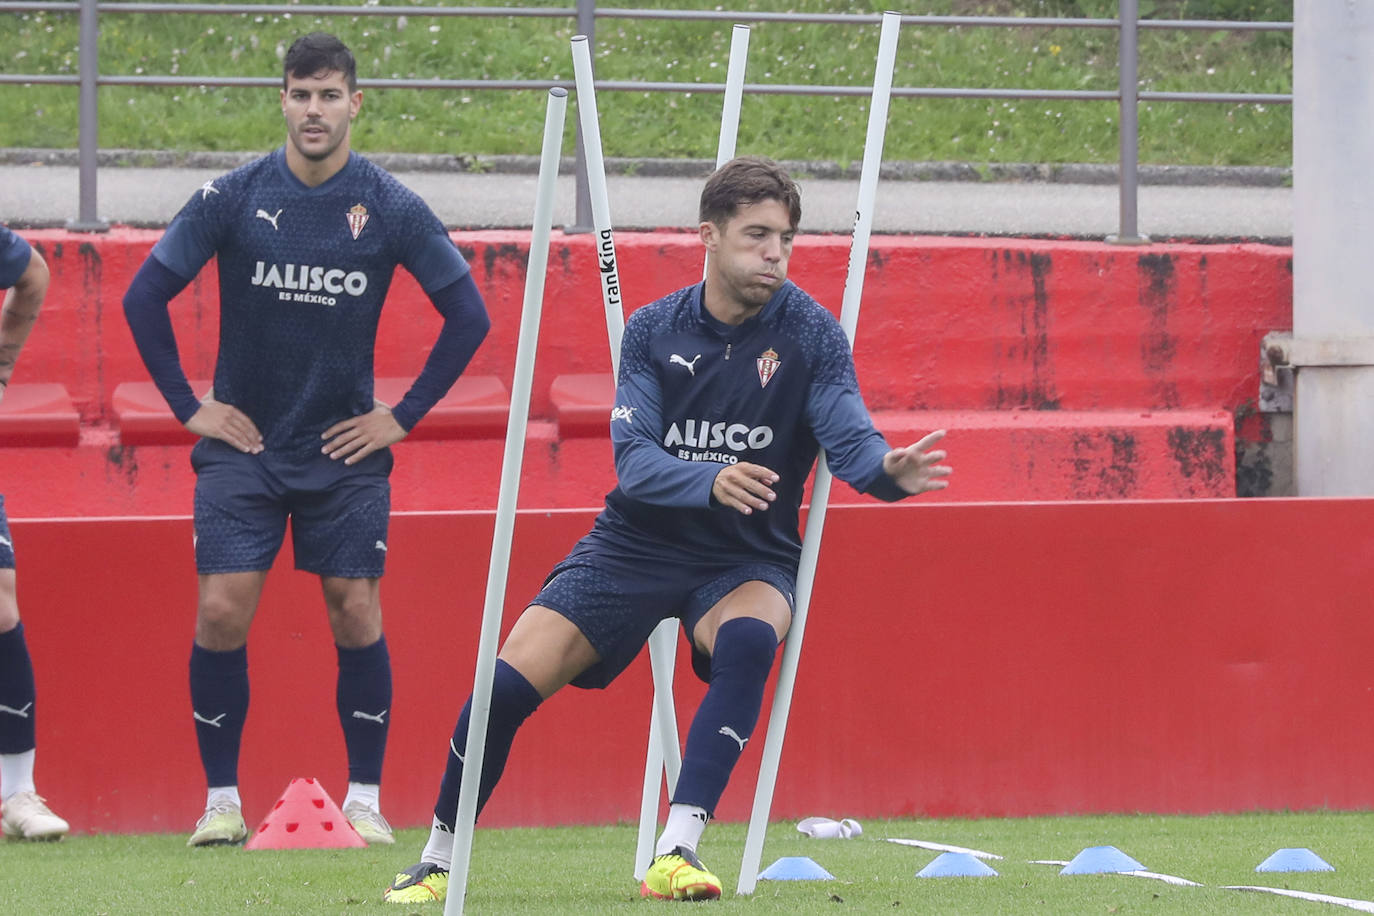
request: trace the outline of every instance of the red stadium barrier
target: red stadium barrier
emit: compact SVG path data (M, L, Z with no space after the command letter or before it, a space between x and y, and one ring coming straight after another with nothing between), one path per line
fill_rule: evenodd
M1263 245L1155 245L1140 251L1092 242L882 236L873 240L855 358L865 396L883 431L904 435L912 426L956 418L947 444L960 463L961 482L938 500L1172 498L1234 495L1236 426L1257 396L1260 340L1267 331L1291 328L1291 250ZM122 294L160 233L119 227L100 236L45 230L28 233L53 268L51 295L19 368L24 382L62 384L71 397L65 416L79 415L79 443L39 450L0 414L0 478L14 514L45 517L183 514L191 503L187 446L166 443L181 435L153 397L150 414L120 395L148 391L147 377L119 310ZM612 481L599 377L609 374L606 333L592 236L554 234L532 396L532 425L522 497L526 506L596 506ZM426 418L399 448L393 505L400 510L485 509L493 507L504 425L488 401L481 401L485 427L453 412ZM528 232L455 232L493 317L493 328L466 377L510 387L523 292ZM619 265L630 308L701 278L701 243L692 233L656 232L618 235ZM439 319L408 275L399 271L379 328L376 372L383 378L413 379L439 327ZM210 269L188 288L171 307L186 370L194 379L212 376L219 306L215 272ZM848 261L848 236L802 236L797 243L792 276L821 301L838 310ZM1242 438L1264 437L1253 422Z
M1257 396L1259 343L1265 332L1291 328L1291 248L1253 244L1208 245L1160 244L1141 251L1096 242L882 236L873 239L855 358L870 406L876 410L1061 410L1219 408L1232 410ZM123 293L161 232L118 227L102 236L43 229L25 234L45 253L54 274L48 302L23 358L26 381L64 382L87 423L109 420L112 390L121 382L148 380L119 309ZM552 419L551 383L561 373L606 373L610 366L592 235L554 233L535 381L533 416ZM494 327L469 371L509 381L514 367L529 232L493 230L453 233L491 312ZM701 278L702 248L694 232L654 232L617 235L620 273L630 309ZM409 275L399 270L380 322L376 374L415 377L441 322ZM188 376L211 377L219 322L216 271L209 268L173 303L172 314ZM797 241L790 276L838 314L848 262L849 236L803 235Z
M1365 763L1374 753L1374 672L1367 648L1374 643L1374 499L897 505L831 510L774 807L774 816L1008 816L1093 812L1190 812L1371 807L1374 791ZM19 559L20 600L38 677L38 784L79 832L189 831L204 800L185 677L196 590L188 518L11 520ZM451 723L470 685L494 517L490 512L401 515L394 518L383 600L395 674L395 701L383 792L384 811L398 825L427 824ZM247 819L255 825L292 777L318 777L337 800L345 786L344 753L333 701L335 661L315 578L289 570L289 548L270 577L249 650L253 692L241 773ZM649 671L643 656L604 693L566 690L534 715L521 737L484 825L607 823L636 819L649 708ZM522 511L512 554L507 625L549 567L591 523L591 511ZM718 814L729 821L747 818L762 740L751 742ZM702 691L682 663L678 678L682 733Z

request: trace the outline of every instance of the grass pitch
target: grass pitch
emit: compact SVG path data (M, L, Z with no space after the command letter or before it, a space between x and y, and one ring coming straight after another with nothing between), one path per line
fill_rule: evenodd
M761 882L750 898L734 895L745 832L743 824L716 824L709 829L700 852L725 883L726 894L710 911L776 914L909 912L951 914L1281 914L1342 912L1329 904L1226 889L1224 885L1259 885L1374 901L1374 813L1319 812L1198 817L1121 816L970 820L865 821L862 838L817 841L800 835L791 821L770 826L762 865L784 856L809 856L837 877L833 882ZM7 843L0 847L0 912L46 914L279 913L442 913L441 905L405 908L382 903L381 892L393 873L417 860L426 832L400 830L396 846L354 850L246 851L236 848L186 849L184 835L74 836L56 844ZM466 910L473 913L587 914L664 908L674 904L641 900L632 877L635 827L479 830L476 838ZM1060 877L1058 867L1029 864L1032 859L1070 859L1087 846L1114 845L1153 871L1201 882L1205 887L1179 887L1144 878L1113 875ZM885 842L891 836L972 847L1005 856L991 863L999 877L916 879L914 875L939 853ZM1337 869L1333 872L1257 874L1253 868L1280 847L1309 847Z

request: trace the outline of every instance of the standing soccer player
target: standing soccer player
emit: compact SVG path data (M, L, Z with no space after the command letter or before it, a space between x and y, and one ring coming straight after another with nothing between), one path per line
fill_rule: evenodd
M36 746L35 716L36 684L17 603L14 547L0 494L0 809L0 824L6 837L42 840L59 839L70 830L67 822L53 813L35 790L34 773ZM19 354L36 321L48 288L49 274L45 261L25 240L0 225L0 289L7 290L0 313L0 401L7 390Z
M604 688L629 664L660 620L677 616L692 647L693 669L709 685L689 731L669 816L641 889L643 896L680 900L716 899L722 886L696 856L699 839L756 724L777 646L791 625L792 597L801 548L798 525L804 483L821 447L837 477L888 502L948 485L945 452L929 448L944 435L938 431L905 448L891 449L874 427L860 395L849 346L838 320L785 277L800 214L799 190L786 172L771 160L745 157L726 163L707 180L700 202L700 237L709 254L706 280L637 310L626 324L611 431L618 480L592 530L553 571L509 633L496 663L478 807L484 806L501 774L518 728L540 703L565 685ZM418 864L397 875L383 896L393 903L413 903L445 898L471 703L469 699L453 733L428 843Z
M194 524L199 596L189 675L193 716L208 787L206 808L187 845L240 843L247 835L237 784L240 740L249 703L247 637L265 579L282 543L289 516L297 567L318 575L338 655L337 707L347 750L350 782L342 810L368 843L394 843L391 829L380 813L379 790L391 704L391 671L379 599L389 522L391 451L456 381L490 327L487 313L468 266L429 207L386 172L350 150L350 127L362 104L352 52L333 35L314 33L297 39L285 56L280 102L288 137L282 148L198 188L137 273L124 299L126 317L145 364L178 420L201 438L191 453L195 471ZM417 379L399 404L389 407L374 401L373 357L379 316L396 265L413 274L443 319L442 329ZM181 366L167 306L213 256L218 259L221 318L217 359L211 395L197 400Z

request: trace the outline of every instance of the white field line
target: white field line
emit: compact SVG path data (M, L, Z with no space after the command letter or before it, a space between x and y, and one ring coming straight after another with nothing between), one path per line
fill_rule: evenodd
M1374 902L1314 893L1285 889L1256 886L1227 886L1226 889L1268 893L1316 902L1328 903L1367 913L1374 913Z
M1122 873L1127 875L1158 880L1171 884L1181 886L1190 886L1199 887L1204 885L1181 877L1151 872L1143 869Z
M1169 875L1143 870L1133 870L1124 872L1108 872L1102 874L1116 874L1153 879L1180 886L1206 886L1182 877ZM1029 864L1037 864L1063 867L1069 864L1069 860L1031 860Z
M887 838L888 842L938 851L968 854L981 859L994 859L999 860L1005 857L989 852L957 846L922 840L894 838Z

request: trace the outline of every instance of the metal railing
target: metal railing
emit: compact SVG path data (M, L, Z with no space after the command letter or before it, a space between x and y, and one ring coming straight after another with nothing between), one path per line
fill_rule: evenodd
M576 8L492 7L357 6L219 3L118 3L95 0L51 0L47 2L0 1L0 13L36 11L79 14L79 74L0 74L0 84L77 84L80 92L78 136L79 215L67 225L74 230L99 231L109 227L97 217L98 86L165 86L278 87L280 77L177 76L101 74L98 65L99 16L139 14L277 14L360 17L373 16L573 18L594 49L596 19L648 19L745 23L775 22L848 25L880 24L880 14L804 13L599 8L594 0L575 0ZM1118 85L1115 91L936 87L893 87L892 96L902 98L1116 101L1119 107L1119 231L1108 240L1129 244L1147 241L1137 230L1139 110L1140 102L1200 102L1250 104L1292 104L1292 93L1239 93L1139 91L1138 56L1140 30L1292 31L1292 22L1240 22L1204 20L1139 20L1137 0L1119 0L1117 19L974 16L902 15L902 26L943 27L1074 28L1112 30L1118 33ZM360 87L380 89L521 90L575 89L572 80L359 79ZM597 91L724 93L725 84L622 80L596 80ZM745 93L833 96L867 96L871 90L867 86L745 83ZM577 147L577 226L591 226L591 212L585 177L583 145L579 127Z

